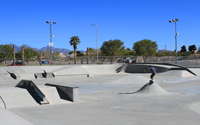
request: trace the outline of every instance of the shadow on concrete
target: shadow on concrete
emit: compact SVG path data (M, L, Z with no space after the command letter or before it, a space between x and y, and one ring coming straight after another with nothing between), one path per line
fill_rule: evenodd
M78 93L73 89L77 89L79 87L71 87L58 85L46 83L45 85L47 86L56 87L58 93L61 99L69 101L76 102L78 97Z
M21 89L26 89L32 97L37 103L41 105L44 104L48 104L50 103L46 100L45 96L40 90L32 81L28 80L22 80L14 87L23 88Z
M7 71L13 79L17 79L17 76L15 74L8 71Z
M116 69L116 73L122 72L121 71L125 65L124 63L122 66Z
M61 99L69 101L73 101L66 93L63 89L64 88L58 87L56 87L58 93Z
M145 89L146 87L150 85L149 81L148 83L147 83L141 88L137 91L136 92L126 93L117 93L120 94L134 94Z

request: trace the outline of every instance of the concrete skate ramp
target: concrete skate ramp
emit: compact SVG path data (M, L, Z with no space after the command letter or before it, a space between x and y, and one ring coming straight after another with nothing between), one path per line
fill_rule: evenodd
M11 74L8 72L6 67L0 67L0 81L10 80L14 80L14 78L12 76L13 74ZM14 76L15 76L16 75L14 75Z
M137 84L142 84L149 80L149 78L139 75L128 74L122 78L118 79L116 79L116 80L111 82L110 84L121 84L125 85L126 84L132 84L130 85Z
M85 65L80 67L83 67L89 74L96 75L102 75L111 74L124 73L125 67L125 65L123 64L106 64L102 65Z
M37 103L41 105L46 104L52 104L50 105L57 104L62 104L67 102L63 100L62 101L58 94L57 90L54 88L43 86L37 86L36 84L29 80L22 80L15 86L21 88L22 88L27 90L27 94L28 92L32 97L33 101L34 99L36 104Z
M8 110L4 109L0 107L0 124L3 125L33 125L33 124L19 116L13 113Z
M150 65L156 68L157 69L156 72L159 73L165 72L170 70L171 67L175 67L173 66L163 65L153 64L128 64L125 70L126 73L152 73L150 72L152 71L148 70L144 72L145 69L149 68L149 65Z
M54 72L58 71L69 68L75 66L73 65L63 65L61 66L40 66L41 68L47 72Z
M32 74L36 73L43 72L43 69L39 66L9 66L5 68L8 69L6 70L12 73L21 74Z
M8 88L2 88L4 89L0 89L0 94L3 99L5 102L7 109L11 108L26 107L35 106L39 106L32 97L27 91L26 89L9 88Z
M185 70L170 70L170 71L162 73L157 74L160 76L169 76L182 77L194 77L194 75L189 72Z
M0 81L5 81L10 80L8 81L13 80L13 82L16 78L15 74L11 74L13 73L5 75L0 75Z
M189 104L189 109L199 114L200 114L200 102L195 102L197 103L194 103L190 105Z
M49 86L56 88L56 89L59 94L60 98L66 100L74 102L78 102L79 100L79 88L78 87L74 87L64 86L58 85L47 83L44 85Z
M189 70L190 70L196 74L198 76L200 76L200 68L189 68Z
M44 72L43 71L40 66L9 66L4 68L6 68L6 72L7 71L11 74L15 74L13 75L17 78L15 79L35 79L35 77L34 73L42 72L40 73Z
M43 86L38 86L39 89L45 94L46 98L49 102L49 105L63 104L67 104L72 103L72 102L61 99L56 88L55 87Z
M28 74L18 74L17 80L18 78L18 80L27 79L35 79L35 75L34 74L30 74L26 73Z
M146 84L140 89L136 92L134 94L138 95L147 96L161 96L172 95L172 93L168 92L159 86L158 84L154 83L152 85L148 85L148 83Z
M63 66L63 69L58 71L53 72L54 75L57 76L63 76L78 75L85 75L85 76L89 74L85 69L80 66L74 66L70 67L66 67L64 68Z

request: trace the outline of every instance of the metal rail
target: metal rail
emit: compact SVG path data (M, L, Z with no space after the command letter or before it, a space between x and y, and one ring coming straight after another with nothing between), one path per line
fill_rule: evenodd
M5 102L1 96L0 97L1 99L4 104L5 109L6 109L6 105Z

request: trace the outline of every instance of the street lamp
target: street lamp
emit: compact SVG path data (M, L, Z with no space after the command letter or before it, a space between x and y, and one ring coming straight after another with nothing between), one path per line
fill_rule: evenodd
M96 30L97 36L96 34L97 38L96 37L97 40L97 64L98 62L98 28L96 24L91 24L91 26L95 25L96 26Z
M52 48L53 44L52 39L54 36L53 34L52 36L52 32L51 28L52 30L51 24L53 24L51 23L56 24L56 22L48 21L46 21L46 23L50 23L50 28L49 26L50 30L50 44L49 42L50 49L51 63L52 66L52 55L53 51L52 53Z
M177 35L178 35L180 34L176 32L176 22L180 20L178 19L174 19L169 21L170 23L175 22L175 44L176 58L176 65L177 63Z

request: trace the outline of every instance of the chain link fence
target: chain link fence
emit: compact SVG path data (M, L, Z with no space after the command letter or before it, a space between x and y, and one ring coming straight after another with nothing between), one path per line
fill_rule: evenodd
M191 56L178 56L177 59L177 65L183 66L186 67L200 67L200 55L195 55ZM165 63L176 64L176 57L174 56L168 56L166 57L147 57L146 61L144 62L147 63ZM142 63L143 60L141 59L136 61L138 62L136 63Z
M192 56L181 56L177 57L177 64L181 66L190 67L200 67L200 55L196 55ZM136 56L136 63L165 63L176 64L176 58L175 56L159 57L147 57L145 61L141 58L143 57L138 56L137 58ZM123 56L101 56L99 57L98 58L98 64L109 64L120 63L124 62L123 60L127 57ZM41 63L41 65L50 65L51 63L49 58L42 58L42 60L35 58L29 59L25 58L24 61L26 66L36 65L40 65L40 61ZM87 57L85 56L83 57L77 57L76 59L76 63L77 65L82 64L97 64L97 57L95 56L91 56ZM55 65L74 65L74 58L53 58L52 60L52 64ZM11 59L0 59L0 65L3 66L11 65L13 62L13 58L9 58ZM22 59L16 57L15 62L22 62Z
M76 64L110 64L121 62L125 57L123 56L103 56L98 57L98 63L97 62L97 57L95 56L91 56L87 57L86 56L82 57L77 57L76 60ZM51 64L51 60L48 58L42 58L41 60L38 58L24 58L25 65L27 66L36 65L40 65L41 62L41 65L49 65ZM74 58L52 58L52 64L55 65L74 65ZM0 59L0 65L2 66L13 65L14 58L10 58L8 59ZM15 60L15 64L17 62L23 62L23 59L21 58L16 58Z

